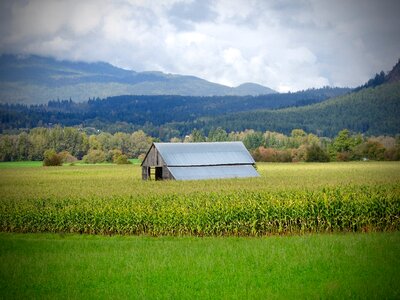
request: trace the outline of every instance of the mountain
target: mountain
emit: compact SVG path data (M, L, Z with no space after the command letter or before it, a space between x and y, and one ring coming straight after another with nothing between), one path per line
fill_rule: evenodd
M221 127L229 131L239 131L251 128L260 131L275 131L290 134L292 129L297 128L323 136L333 137L339 131L345 128L368 135L396 135L400 133L400 82L396 81L364 89L308 106L296 107L274 110L255 110L205 118L200 118L191 123L172 124L175 130L189 130L193 128L202 128L206 131L212 128Z
M253 83L245 83L240 85L235 88L233 88L235 95L244 95L242 96L251 95L263 95L267 94L276 93L275 91L271 89L261 85Z
M27 104L46 103L50 100L63 99L72 99L78 102L86 101L90 98L103 98L120 95L175 95L194 96L255 95L276 93L271 89L260 85L249 83L234 88L210 82L197 77L168 74L160 72L139 72L121 69L104 62L90 63L83 62L61 61L49 57L31 56L0 55L0 103L23 103Z
M0 132L15 132L15 130L58 124L66 126L77 126L112 132L142 129L153 136L165 141L175 136L184 136L196 128L202 130L206 133L213 128L221 127L228 131L241 131L247 129L276 131L288 134L295 128L300 128L308 132L329 137L335 136L343 128L369 135L396 135L400 133L400 91L399 63L386 75L382 72L362 86L352 91L345 88L330 88L314 89L293 93L279 93L254 96L208 96L150 95L125 95L109 97L103 99L97 98L82 102L67 100L57 100L44 104L27 106L21 105L0 104ZM42 58L35 57L40 61L36 64L26 64L20 67L25 72L15 71L15 64L9 67L5 66L0 74L0 79L14 80L14 82L27 82L33 86L45 81L49 89L64 84L69 87L87 82L101 84L111 78L121 84L125 81L132 85L146 85L158 78L156 86L161 87L169 82L196 82L204 84L203 80L191 76L168 75L156 72L146 72L140 73L119 69L104 63L91 64L54 61L53 68L46 71L43 67ZM264 89L254 84L245 84L237 88L246 94L247 89ZM60 75L63 79L61 83L56 82ZM214 87L220 85L206 83Z
M92 99L88 101L79 103L68 100L56 101L51 101L46 105L33 105L29 106L19 105L0 104L0 132L5 130L23 128L30 128L40 126L48 126L56 123L64 125L78 125L94 127L104 130L129 130L134 126L139 127L148 124L155 127L163 127L166 123L177 122L195 122L197 118L217 116L232 113L262 109L274 109L295 106L302 106L320 102L332 97L339 96L347 93L351 90L347 88L326 88L314 89L292 93L271 94L256 96L221 96L203 97L168 95L149 95L145 96L135 95L115 96L104 99ZM113 126L117 123L127 124L125 128Z
M400 133L400 82L393 82L348 93L328 99L318 98L325 94L334 94L335 89L312 90L295 93L266 95L254 97L249 96L243 97L234 96L214 97L166 96L121 96L104 99L93 99L87 102L77 103L67 100L50 102L46 105L37 105L29 106L4 104L0 105L0 132L15 132L12 130L55 125L89 127L113 133L120 131L129 132L133 130L142 129L153 136L165 141L175 136L184 136L196 128L208 133L212 128L221 127L227 131L241 131L247 129L253 129L259 131L274 131L290 134L292 129L297 128L322 136L332 137L345 128L368 135L396 135Z
M385 80L385 82L390 83L399 82L400 80L400 58L399 61L397 63L390 72L386 75Z

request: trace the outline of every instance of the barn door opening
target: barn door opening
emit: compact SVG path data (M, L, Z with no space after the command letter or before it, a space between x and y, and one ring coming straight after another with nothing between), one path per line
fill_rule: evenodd
M161 180L163 179L162 174L162 167L155 167L155 180Z

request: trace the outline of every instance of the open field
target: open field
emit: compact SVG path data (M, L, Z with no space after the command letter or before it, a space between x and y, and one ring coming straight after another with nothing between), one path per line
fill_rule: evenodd
M36 167L40 167L44 164L40 161L17 161L15 162L0 162L0 170L3 169L17 168Z
M360 162L355 163L303 164L259 164L258 169L262 177L253 179L213 180L185 182L170 181L164 182L143 182L140 178L140 168L134 165L122 166L111 165L26 168L1 169L0 192L0 225L2 231L25 232L66 232L106 234L189 235L249 235L258 236L274 234L282 234L347 231L388 231L400 229L400 162Z
M399 280L400 254L400 233L322 234L285 237L251 238L224 238L166 237L156 238L144 237L41 234L0 234L0 296L6 299L27 298L39 298L116 299L120 298L139 299L316 299L324 298L345 299L398 299L400 295Z
M3 169L26 168L24 167L42 167L44 162L40 161L16 161L14 162L0 162L0 170ZM88 164L81 162L83 161L78 161L72 164L70 163L66 163L62 166L91 166L94 164ZM136 165L140 165L140 160L136 159L129 159L130 163ZM99 164L103 166L110 165L114 165L111 163L101 163L103 164Z
M140 168L136 165L97 165L26 168L16 164L0 169L0 221L1 231L37 233L0 233L0 294L2 298L140 298L144 299L175 298L183 299L206 298L220 299L311 298L399 298L400 236L400 163L377 162L354 163L304 164L258 164L261 178L183 182L143 182L140 178ZM104 235L76 235L67 232L95 233ZM235 235L264 237L235 237ZM117 233L126 235L105 236ZM134 233L142 236L126 236Z

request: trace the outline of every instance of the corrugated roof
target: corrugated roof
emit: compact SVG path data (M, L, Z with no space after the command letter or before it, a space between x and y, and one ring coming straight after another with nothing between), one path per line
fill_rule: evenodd
M153 143L161 155L167 166L199 166L220 165L243 164L254 164L255 162L245 147L242 142L212 142L214 143L205 142L203 143Z
M203 179L234 178L259 177L259 175L252 165L237 165L233 166L213 166L191 167L168 167L168 168L176 180L199 180Z

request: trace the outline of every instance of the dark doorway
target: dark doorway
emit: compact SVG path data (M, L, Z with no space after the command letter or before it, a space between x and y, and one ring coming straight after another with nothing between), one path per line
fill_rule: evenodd
M155 180L161 180L163 179L162 174L162 167L155 167Z

